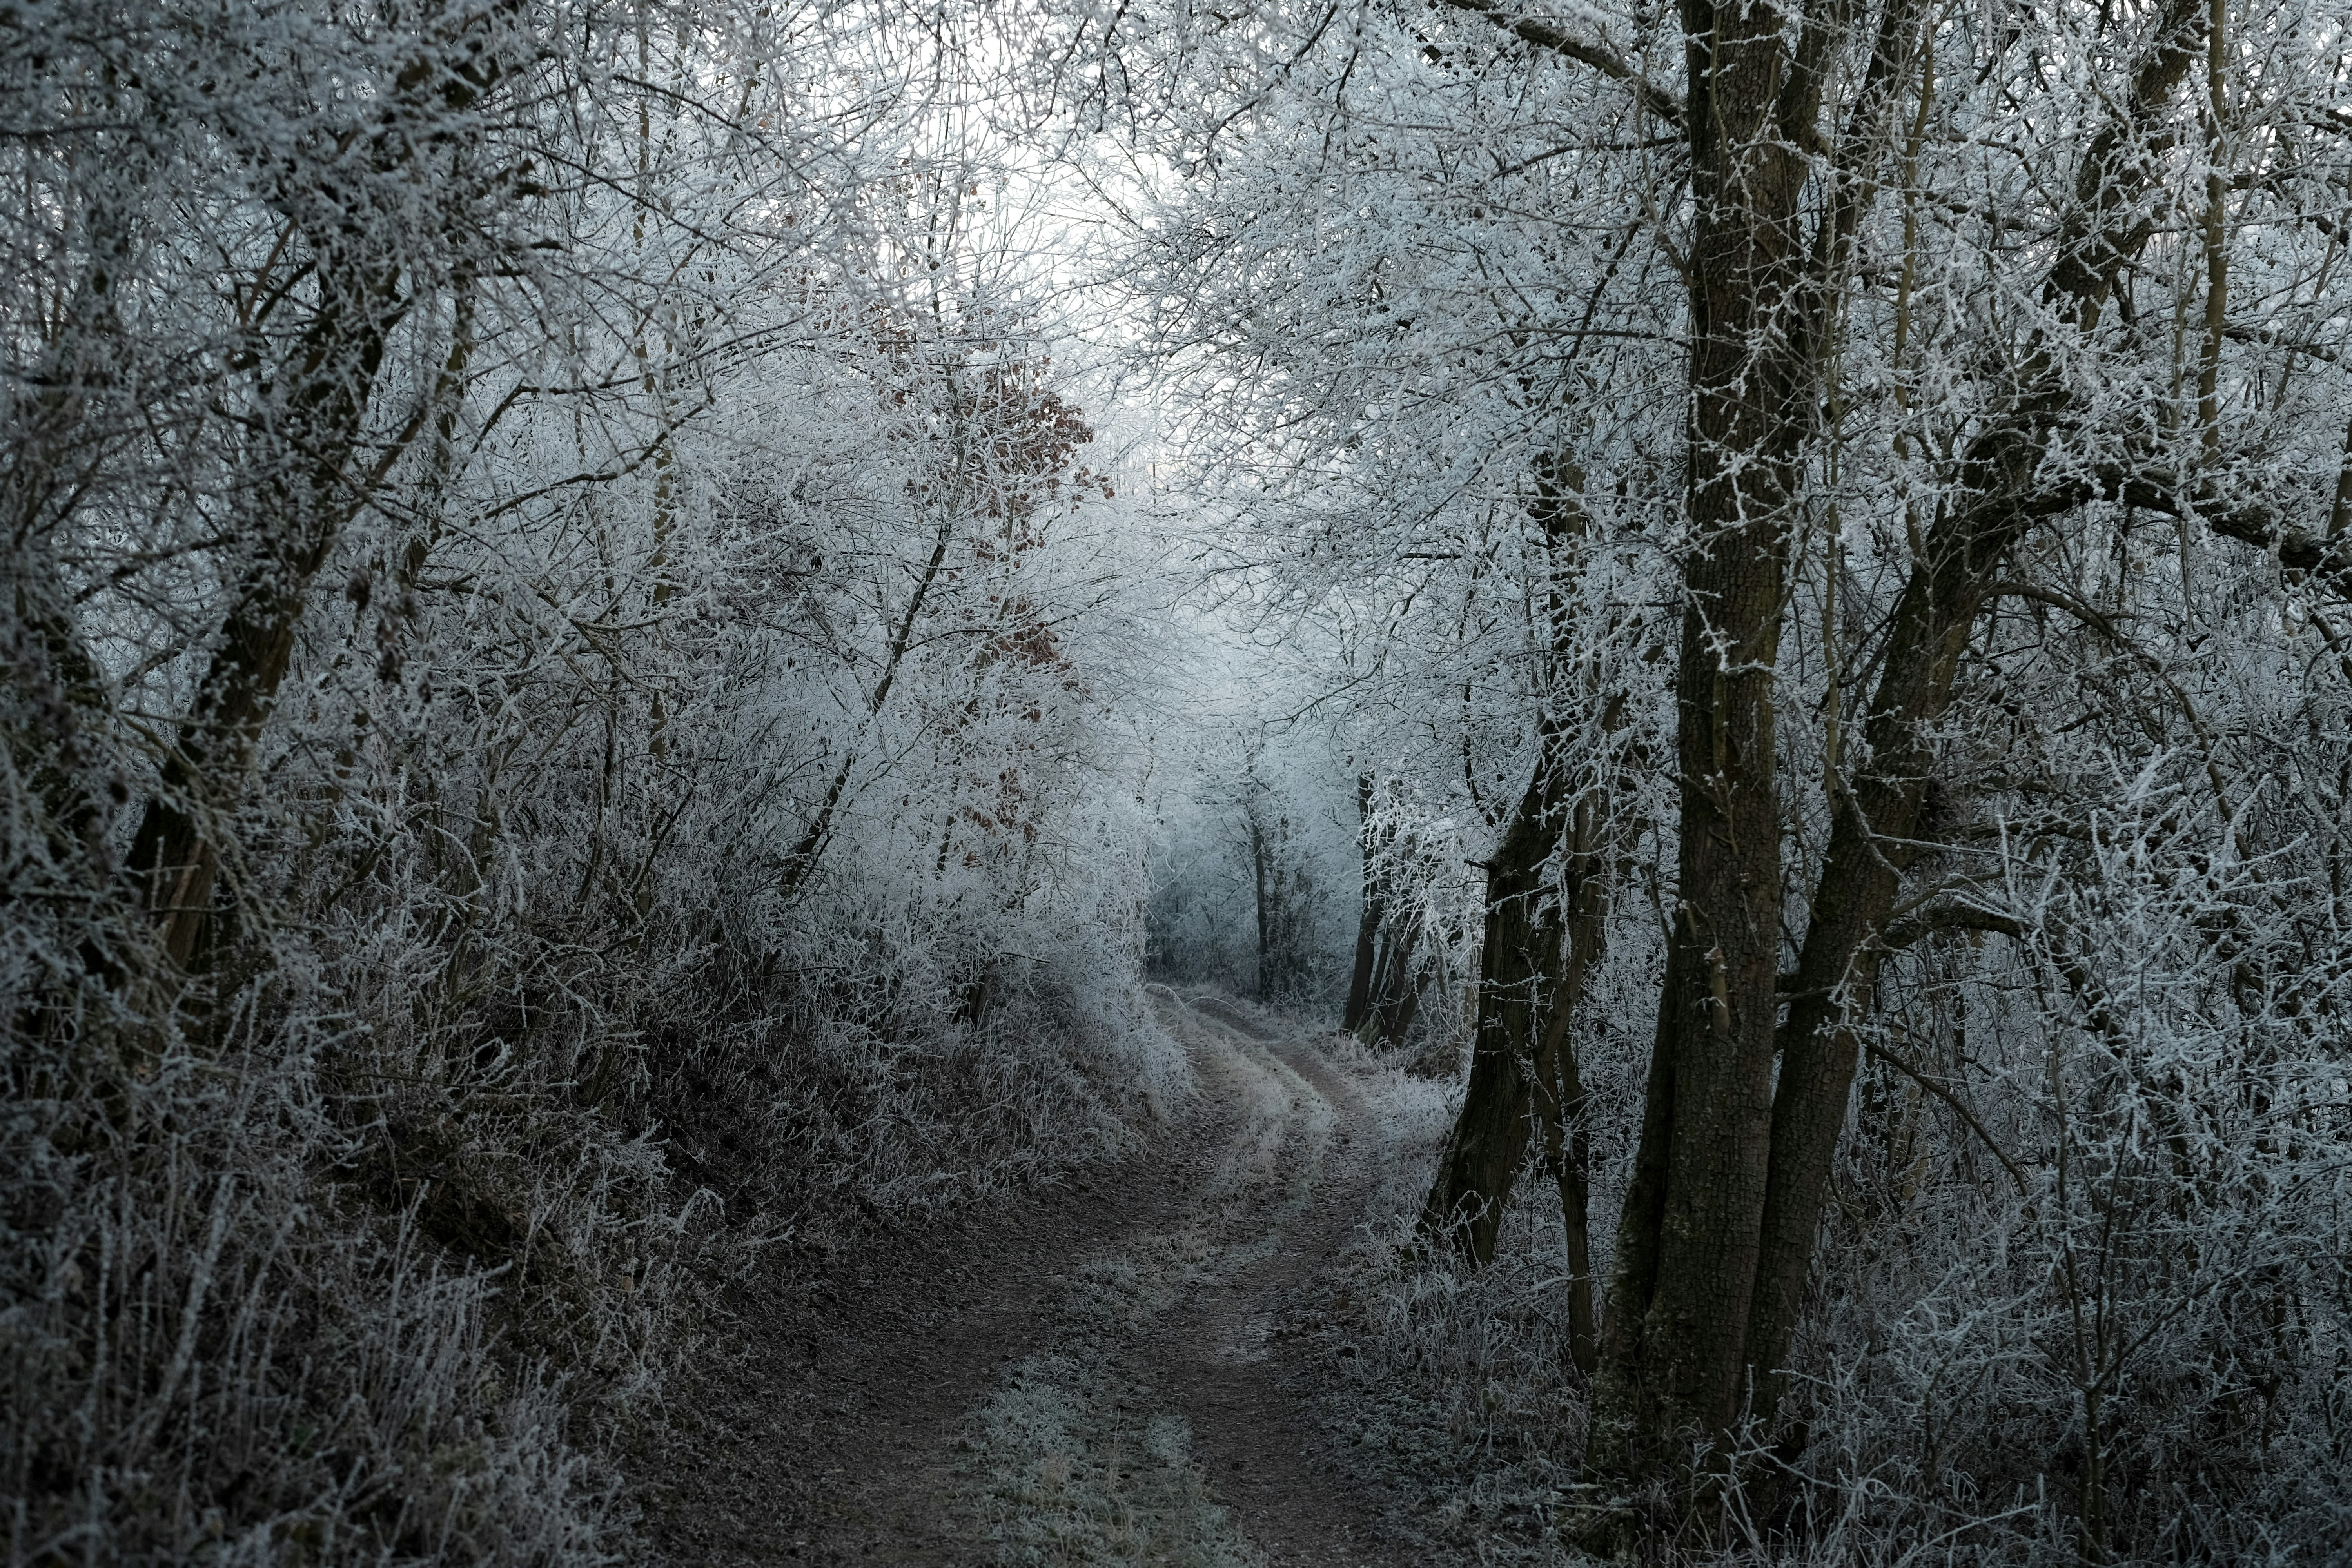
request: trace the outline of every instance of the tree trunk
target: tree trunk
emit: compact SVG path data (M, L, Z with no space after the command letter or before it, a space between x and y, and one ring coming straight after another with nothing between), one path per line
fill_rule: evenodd
M290 661L310 584L339 532L364 499L365 487L347 471L389 333L406 308L394 275L378 258L328 249L318 266L321 298L296 364L288 367L289 390L264 424L278 458L258 487L258 523L217 650L200 682L191 714L135 834L128 862L158 921L163 949L184 971L195 962L208 923L220 865L222 820L240 798L261 731Z
M1599 1370L1599 1337L1590 1236L1590 1153L1584 1119L1587 1099L1570 1035L1575 1006L1582 995L1587 976L1602 955L1609 902L1600 858L1603 849L1602 801L1596 789L1577 804L1570 831L1566 887L1566 948L1563 968L1534 1059L1534 1103L1544 1132L1546 1159L1552 1171L1562 1214L1570 1274L1568 1287L1571 1354L1580 1371L1590 1380Z
M1245 806L1253 873L1257 945L1256 959L1255 999L1261 1003L1271 1002L1276 980L1276 945L1278 921L1273 904L1280 896L1277 869L1271 864L1271 850L1255 780Z
M1374 778L1370 773L1360 774L1358 784L1361 858L1361 910L1350 986L1343 1012L1342 1029L1352 1032L1360 1028L1370 1013L1377 940L1384 911L1376 869L1377 862L1371 819Z
M1564 935L1557 900L1547 898L1544 874L1559 836L1559 765L1549 742L1488 867L1470 1085L1419 1223L1423 1237L1443 1241L1468 1264L1491 1262L1503 1207L1528 1145L1535 1039L1542 1029L1562 966Z
M1426 965L1418 959L1423 920L1419 911L1409 911L1401 922L1391 922L1381 942L1370 1005L1364 1027L1364 1037L1370 1043L1390 1048L1402 1044L1414 1022L1426 978Z
M1420 1222L1423 1236L1445 1237L1461 1261L1481 1267L1493 1259L1501 1214L1527 1150L1531 1119L1542 1130L1545 1159L1559 1192L1569 1254L1571 1337L1579 1364L1589 1375L1596 1366L1598 1334L1591 1270L1588 1153L1581 1119L1585 1097L1569 1029L1587 976L1603 950L1608 898L1601 855L1606 814L1598 786L1588 787L1570 812L1558 805L1569 784L1554 744L1532 779L1489 868L1470 1084ZM1556 851L1562 857L1557 888L1547 875Z
M1591 1464L1601 1472L1652 1472L1670 1462L1682 1436L1720 1436L1751 1395L1750 1377L1783 1368L1792 1339L1856 1060L1851 1016L1868 1002L1882 934L1925 812L1932 758L1921 735L1948 702L1968 633L2006 553L2029 528L2091 498L2088 487L2042 484L2041 461L2069 400L2054 378L2053 345L2034 345L2006 416L1970 442L1958 490L1970 499L1936 520L1896 611L1886 663L1864 728L1869 761L1832 802L1832 839L1814 896L1786 1023L1770 1028L1778 918L1778 846L1769 847L1771 629L1762 588L1782 577L1769 485L1795 448L1811 373L1783 357L1759 301L1787 300L1776 247L1793 222L1769 148L1734 157L1761 132L1754 105L1779 38L1753 10L1739 20L1693 14L1694 163L1700 216L1695 249L1691 514L1700 545L1685 574L1688 596L1680 679L1681 879L1641 1144L1622 1221L1597 1391ZM2094 139L2077 176L2076 210L2044 291L2081 330L2093 326L2117 272L2152 232L2140 200L2147 174L2133 154L2192 61L2204 10L2197 0L2171 0L2122 123ZM1910 8L1899 0L1883 13L1870 72L1839 153L1849 193L1824 214L1813 271L1826 282L1869 195L1864 170L1891 82L1900 75ZM1751 1393L1768 1411L1778 1391L1768 1376ZM1810 128L1789 125L1782 145L1802 145Z
M1423 1236L1445 1237L1460 1259L1478 1267L1492 1260L1502 1211L1527 1149L1531 1117L1544 1131L1546 1158L1559 1184L1570 1258L1571 1340L1588 1374L1596 1337L1591 1289L1587 1171L1580 1113L1584 1099L1567 1030L1586 974L1601 951L1607 902L1601 856L1607 808L1598 773L1586 777L1570 751L1570 728L1557 706L1566 695L1553 690L1544 700L1534 773L1489 863L1468 1090L1420 1223ZM1552 568L1546 605L1551 674L1556 681L1572 667L1576 650L1570 586L1579 569L1573 548L1591 530L1580 499L1581 477L1571 464L1549 455L1538 463L1535 518L1543 530ZM1604 737L1622 726L1625 703L1612 696L1595 717ZM1594 700L1599 692L1588 682L1577 695Z
M1800 279L1799 201L1805 164L1780 111L1783 87L1801 98L1776 8L1685 0L1695 233L1689 265L1693 341L1685 505L1692 534L1684 568L1684 616L1676 687L1680 783L1678 879L1635 1194L1624 1210L1595 1416L1594 1451L1604 1468L1645 1469L1670 1451L1677 1433L1720 1433L1737 1415L1768 1167L1780 925L1780 867L1773 692L1792 483L1811 384L1791 332Z
M2039 484L2042 461L2068 401L2050 379L2053 344L2042 343L2028 360L2029 384L2007 418L1979 435L1965 453L1960 492L1979 499L1936 520L1898 602L1864 731L1868 758L1854 782L1832 799L1832 828L1779 1040L1782 1060L1773 1106L1762 1246L1743 1360L1756 1372L1759 1412L1769 1412L1780 1395L1859 1050L1851 1021L1867 1010L1903 870L1915 860L1936 762L1925 734L1948 706L1970 628L2010 551L2030 528L2085 499L2077 491ZM2043 292L2082 331L2093 327L2122 267L2143 247L2152 229L2140 207L2147 167L2133 152L2190 68L2207 13L2201 0L2172 0L2159 23L2158 46L2137 76L2124 121L2095 137L2076 176L2075 216Z

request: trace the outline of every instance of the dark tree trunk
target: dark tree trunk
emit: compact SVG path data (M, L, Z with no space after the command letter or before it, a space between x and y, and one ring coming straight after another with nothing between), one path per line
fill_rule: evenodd
M1580 802L1573 814L1563 894L1567 924L1564 965L1534 1058L1533 1099L1545 1138L1546 1160L1553 1173L1562 1214L1570 1274L1568 1288L1571 1352L1577 1367L1590 1380L1598 1371L1599 1336L1590 1235L1590 1154L1584 1117L1587 1100L1570 1033L1573 1014L1591 969L1602 956L1609 900L1601 858L1604 850L1602 801L1597 789Z
M1248 830L1252 859L1257 942L1255 998L1261 1002L1270 1000L1270 987L1274 977L1273 927L1270 900L1276 893L1269 885L1271 879L1266 836L1255 799L1251 800L1248 809Z
M1360 839L1361 850L1361 910L1349 990L1343 1012L1342 1029L1352 1032L1361 1028L1371 1010L1376 947L1384 911L1379 879L1371 816L1374 781L1370 773L1359 776Z
M1778 1400L1817 1240L1821 1214L1859 1054L1851 1021L1867 1011L1903 870L1915 860L1936 761L1926 734L1948 706L1974 618L1993 590L2005 557L2029 529L2087 498L2040 483L2041 462L2067 407L2050 376L2052 343L2030 357L2028 387L2006 419L1979 434L1966 451L1960 492L1980 498L1936 520L1896 607L1885 665L1865 721L1866 763L1832 801L1832 828L1779 1040L1782 1058L1773 1107L1761 1255L1748 1327L1747 1364L1756 1371L1758 1405L1767 1410ZM2171 0L2158 24L2158 47L2136 77L2125 122L2098 135L2077 173L2074 217L2043 292L2079 330L2093 327L2122 267L2144 247L2152 228L2140 208L2148 166L2133 153L2189 70L2208 14L2202 0Z
M1810 386L1791 330L1802 258L1798 226L1805 161L1783 121L1782 90L1798 91L1778 9L1685 0L1695 232L1690 261L1692 349L1685 507L1689 523L1677 684L1680 844L1678 879L1635 1193L1625 1208L1609 1308L1612 1320L1595 1409L1594 1455L1605 1468L1648 1468L1681 1431L1720 1432L1737 1413L1768 1165L1780 926L1780 867L1773 689L1792 487Z
M373 258L329 250L318 268L322 300L305 335L299 361L287 370L288 391L263 425L276 458L258 488L251 546L218 647L199 685L189 721L162 770L161 787L144 810L127 863L158 920L162 947L182 970L194 964L211 914L221 855L221 819L236 807L256 746L291 658L311 584L341 529L364 499L365 486L347 471L389 333L406 308L394 277Z
M1559 765L1549 742L1488 867L1470 1085L1419 1223L1423 1236L1444 1242L1466 1262L1482 1265L1491 1260L1502 1211L1517 1172L1526 1154L1529 1131L1535 1043L1546 1026L1562 967L1564 933L1557 899L1548 898L1544 875L1559 836Z
M1678 676L1679 873L1641 1148L1622 1222L1596 1403L1591 1462L1600 1470L1651 1472L1670 1462L1686 1436L1720 1436L1747 1404L1772 1165L1781 895L1772 689L1793 488L1817 402L1836 292L1875 183L1888 113L1916 34L1913 0L1885 0L1862 85L1831 160L1834 173L1809 257L1799 245L1807 147L1817 146L1827 51L1846 19L1820 4L1803 13L1793 47L1775 10L1685 0L1695 232L1690 268L1693 348L1686 503L1693 537L1685 569L1685 619Z
M1719 1436L1750 1397L1769 1411L1796 1326L1858 1052L1850 1020L1869 1003L1883 934L1924 815L1934 759L1922 734L1948 701L1969 630L2008 552L2030 528L2089 498L2089 489L2043 484L2041 461L2067 409L2048 343L2028 355L2007 416L1976 437L1964 456L1959 493L1975 498L1936 518L1899 605L1864 731L1868 755L1850 788L1833 784L1832 842L1813 896L1786 1020L1772 1027L1779 913L1769 688L1774 637L1764 590L1782 577L1773 489L1802 434L1816 350L1791 354L1771 323L1790 319L1819 344L1827 305L1791 300L1785 265L1796 211L1779 161L1811 138L1804 76L1761 11L1715 13L1686 6L1695 88L1690 123L1700 222L1692 258L1694 320L1690 511L1700 544L1685 574L1688 600L1679 684L1682 795L1680 886L1641 1145L1620 1231L1596 1403L1592 1463L1601 1470L1652 1472L1669 1463L1683 1435ZM2094 139L2077 176L2076 208L2044 292L2082 330L2092 326L2121 266L2146 243L2145 163L2132 155L2192 61L2204 12L2196 0L2170 0L2121 124ZM1811 269L1817 282L1833 279L1869 196L1879 121L1906 66L1915 12L1908 0L1889 0L1836 160L1846 176L1823 215ZM1778 146L1769 146L1763 89L1785 75Z
M1391 1047L1402 1045L1414 1024L1426 976L1419 950L1423 923L1419 912L1409 912L1402 921L1391 921L1381 941L1371 1004L1364 1027L1367 1042Z
M1568 1033L1574 1009L1604 937L1607 901L1602 849L1608 814L1601 756L1572 756L1570 726L1556 706L1566 694L1552 692L1540 717L1535 770L1488 867L1469 1088L1420 1223L1424 1236L1445 1238L1459 1258L1476 1266L1492 1261L1501 1214L1528 1147L1531 1121L1543 1130L1545 1157L1559 1193L1570 1255L1571 1339L1580 1367L1593 1371L1597 1333L1590 1273L1589 1177L1581 1113L1585 1098ZM1549 456L1538 465L1536 517L1553 563L1546 608L1555 679L1574 666L1576 631L1569 592L1578 569L1574 548L1590 531L1574 466ZM1623 698L1613 695L1594 716L1600 736L1613 734L1623 723ZM1600 694L1589 684L1579 695L1594 701Z
M1477 1267L1492 1261L1500 1216L1535 1126L1542 1129L1545 1160L1558 1184L1570 1251L1571 1329L1580 1364L1590 1373L1598 1340L1590 1268L1589 1163L1581 1118L1586 1100L1569 1032L1574 1009L1604 942L1608 900L1601 851L1606 813L1599 787L1588 785L1570 811L1559 805L1570 786L1556 746L1550 746L1489 866L1470 1084L1421 1221L1423 1235L1444 1237L1461 1260Z

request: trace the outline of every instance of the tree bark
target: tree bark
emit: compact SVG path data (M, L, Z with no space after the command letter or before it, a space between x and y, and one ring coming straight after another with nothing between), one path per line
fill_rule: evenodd
M1737 1415L1768 1168L1780 924L1780 868L1773 688L1789 538L1789 505L1812 384L1793 331L1801 278L1800 200L1806 167L1782 112L1782 89L1803 95L1776 6L1685 0L1695 228L1689 271L1693 326L1685 503L1689 527L1676 695L1680 783L1678 879L1635 1193L1624 1210L1595 1421L1595 1452L1609 1468L1647 1468L1683 1432L1720 1433Z
M1561 768L1556 738L1548 735L1530 782L1488 866L1470 1083L1418 1226L1423 1237L1443 1241L1464 1261L1481 1266L1492 1260L1503 1208L1528 1141L1535 1043L1556 1005L1565 936L1558 898L1548 897L1545 874L1560 835Z
M1568 1300L1572 1359L1588 1381L1598 1373L1599 1329L1592 1274L1590 1222L1590 1151L1584 1119L1587 1099L1570 1035L1575 1006L1582 996L1587 975L1603 954L1609 899L1601 858L1604 850L1602 800L1597 789L1580 801L1573 813L1563 896L1567 925L1564 964L1534 1058L1533 1098L1560 1205L1569 1265Z
M1342 1029L1351 1032L1360 1029L1370 1011L1376 944L1384 911L1376 869L1377 862L1371 819L1374 782L1370 773L1361 773L1358 781L1361 859L1361 908L1350 986L1343 1012Z
M1531 1120L1543 1131L1545 1157L1559 1193L1570 1265L1571 1344L1580 1368L1593 1372L1597 1332L1591 1282L1587 1153L1580 1115L1585 1100L1568 1031L1585 978L1602 948L1607 901L1602 848L1610 818L1603 768L1581 768L1570 751L1571 729L1558 706L1577 651L1570 585L1580 569L1574 547L1591 532L1575 466L1551 455L1538 464L1535 518L1543 530L1550 569L1545 605L1552 686L1538 718L1535 770L1490 862L1475 1003L1471 1082L1420 1223L1424 1237L1444 1237L1460 1259L1476 1267L1492 1261L1503 1208L1527 1150ZM1594 724L1603 738L1622 729L1626 707L1622 693L1602 700L1588 668L1579 696L1598 705Z
M1252 858L1257 942L1255 999L1262 1003L1269 1001L1273 974L1273 921L1269 901L1274 893L1269 885L1272 879L1266 837L1257 800L1254 793L1247 804L1247 825Z
M1570 1033L1574 1010L1605 942L1608 889L1603 856L1608 811L1599 784L1588 784L1570 807L1561 808L1572 781L1556 742L1548 747L1489 868L1470 1084L1420 1223L1424 1237L1444 1237L1460 1260L1475 1267L1492 1262L1501 1216L1534 1125L1542 1131L1544 1157L1559 1194L1569 1256L1571 1342L1579 1366L1589 1375L1597 1368L1598 1330L1591 1268L1589 1152L1581 1119L1586 1099ZM1557 885L1549 874L1556 853L1560 858Z
M1391 921L1380 942L1370 1003L1363 1028L1368 1042L1392 1047L1402 1043L1415 1021L1426 974L1416 966L1423 921L1419 911L1408 910L1402 921Z

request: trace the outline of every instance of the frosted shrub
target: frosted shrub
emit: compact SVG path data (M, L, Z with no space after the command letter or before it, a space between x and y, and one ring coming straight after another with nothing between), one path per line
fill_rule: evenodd
M665 1375L702 1342L708 1293L786 1250L1108 1151L1174 1081L1167 1046L1132 999L1139 854L1116 788L1130 766L1120 721L1096 694L1123 653L1106 622L1115 500L1012 259L970 243L982 172L941 117L973 80L919 65L879 14L694 4L620 10L560 0L385 5L18 6L0 15L7 180L0 533L0 1486L10 1562L597 1563L630 1556L615 1463L660 1412Z

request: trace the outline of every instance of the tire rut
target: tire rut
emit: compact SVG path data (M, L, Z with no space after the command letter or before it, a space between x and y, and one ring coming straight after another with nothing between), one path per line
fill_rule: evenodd
M1266 1056L1297 1089L1301 1112L1289 1125L1306 1176L1297 1196L1274 1196L1251 1221L1266 1224L1271 1247L1227 1279L1205 1288L1158 1342L1179 1400L1192 1422L1198 1454L1243 1536L1274 1565L1402 1563L1378 1500L1360 1493L1334 1458L1300 1369L1287 1366L1276 1335L1336 1260L1361 1210L1367 1178L1349 1155L1371 1144L1364 1100L1309 1044L1285 1042L1263 1047Z

